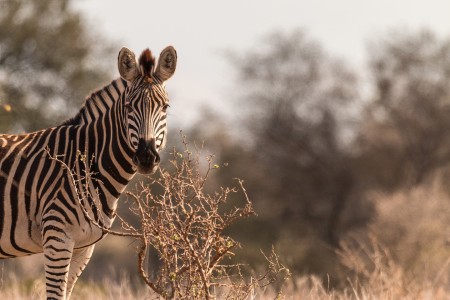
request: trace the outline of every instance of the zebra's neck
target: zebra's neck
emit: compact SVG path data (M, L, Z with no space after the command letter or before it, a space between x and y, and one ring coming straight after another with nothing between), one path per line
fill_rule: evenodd
M120 78L113 81L109 84L98 90L92 93L86 100L83 106L77 114L77 115L65 121L60 125L83 125L91 123L94 121L99 119L111 110L116 103L119 102L120 97L125 90L127 86L127 82Z
M62 126L73 126L77 128L78 136L74 151L85 155L85 164L89 164L89 172L91 172L96 179L89 186L92 193L96 193L103 212L104 216L112 220L114 218L118 199L128 183L136 173L132 163L133 150L132 150L128 140L123 103L122 104L123 94L128 84L120 78L101 89L93 93L86 101L79 113L73 118L62 124Z

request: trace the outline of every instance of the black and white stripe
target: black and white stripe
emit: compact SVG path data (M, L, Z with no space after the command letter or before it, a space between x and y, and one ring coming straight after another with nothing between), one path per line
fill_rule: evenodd
M158 152L164 147L166 140L166 110L169 103L164 82L174 74L176 63L176 52L171 46L162 51L155 71L153 58L149 50L144 51L138 63L130 50L123 48L119 54L119 70L121 77L91 95L77 115L59 126L23 135L0 134L0 259L29 255L44 252L47 299L69 299L74 284L91 257L95 243L104 236L103 231L92 223L90 218L107 228L112 225L119 197L136 172L151 173L157 168L159 161Z

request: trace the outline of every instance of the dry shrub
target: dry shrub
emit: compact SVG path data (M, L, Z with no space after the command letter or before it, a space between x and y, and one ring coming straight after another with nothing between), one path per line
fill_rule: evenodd
M163 298L177 298L208 299L219 296L224 299L244 299L257 290L283 279L288 273L287 269L279 263L277 255L273 252L267 257L268 269L263 275L245 279L241 271L242 265L224 263L224 259L233 256L233 249L239 247L239 243L223 233L237 219L254 215L252 205L241 180L237 180L237 186L232 188L224 187L213 193L205 193L205 184L211 172L220 167L213 163L213 156L208 156L203 162L200 157L201 153L198 149L191 150L183 135L184 150L180 152L174 149L171 155L170 166L166 169L161 169L156 179L148 185L140 183L136 193L127 193L134 204L129 208L139 217L141 229L137 229L122 221L124 230L138 236L141 243L138 256L139 260L139 271L146 284L155 292ZM149 246L157 252L160 264L156 278L152 278L145 272L144 263ZM230 194L240 193L244 201L243 207L226 208ZM154 188L162 190L162 193L153 193ZM201 165L207 165L202 173Z
M251 203L241 180L236 179L236 186L232 188L224 187L213 193L206 193L205 184L212 172L221 167L214 164L211 155L202 160L200 150L195 147L191 151L185 136L182 135L183 151L172 150L169 167L162 169L149 184L139 182L134 192L127 192L129 207L139 220L139 226L135 226L121 218L122 231L118 232L101 226L101 222L93 218L92 207L87 205L88 196L95 201L96 197L86 188L91 180L95 180L95 174L89 173L91 160L81 153L77 154L87 170L79 179L58 157L52 158L63 164L72 176L74 188L80 180L83 186L78 191L80 204L87 218L106 233L137 239L140 245L138 249L138 273L157 298L172 299L176 298L187 299L209 299L219 297L223 299L238 299L255 298L259 293L263 293L269 285L277 284L277 298L281 293L280 288L290 272L279 261L274 251L265 257L268 264L266 271L261 275L243 276L243 265L224 261L234 255L233 250L241 245L232 238L224 234L225 230L238 219L250 216L255 214ZM150 276L145 267L149 248L158 254L159 264L151 267L157 269L156 276ZM238 194L242 197L243 206L229 208L227 201L231 194Z

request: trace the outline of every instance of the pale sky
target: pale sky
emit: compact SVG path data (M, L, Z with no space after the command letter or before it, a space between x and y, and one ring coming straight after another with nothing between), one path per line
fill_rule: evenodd
M319 42L328 53L343 58L356 68L361 68L366 60L367 42L384 34L390 30L406 29L411 30L425 28L430 29L441 37L450 37L450 0L309 0L280 0L276 1L238 0L219 1L207 0L178 1L110 0L80 0L75 3L75 7L83 12L91 27L98 32L103 33L119 45L127 46L138 54L148 46L156 55L167 45L173 45L178 51L178 64L176 74L167 84L169 95L172 99L170 120L181 127L194 120L202 104L207 103L217 110L233 105L232 89L237 84L233 76L233 68L224 56L224 52L229 50L238 53L242 53L258 45L264 36L275 31L291 31L295 29L304 29L309 37Z

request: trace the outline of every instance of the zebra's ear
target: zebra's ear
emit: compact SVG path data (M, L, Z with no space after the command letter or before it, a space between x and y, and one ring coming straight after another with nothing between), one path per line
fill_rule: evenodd
M165 81L169 79L174 73L176 68L177 60L177 55L176 51L172 46L168 46L161 52L156 69L154 73L154 76L158 77L160 80Z
M135 55L132 51L125 47L123 47L120 51L118 57L118 67L120 75L122 78L130 82L134 80L139 74L139 69L136 60Z

